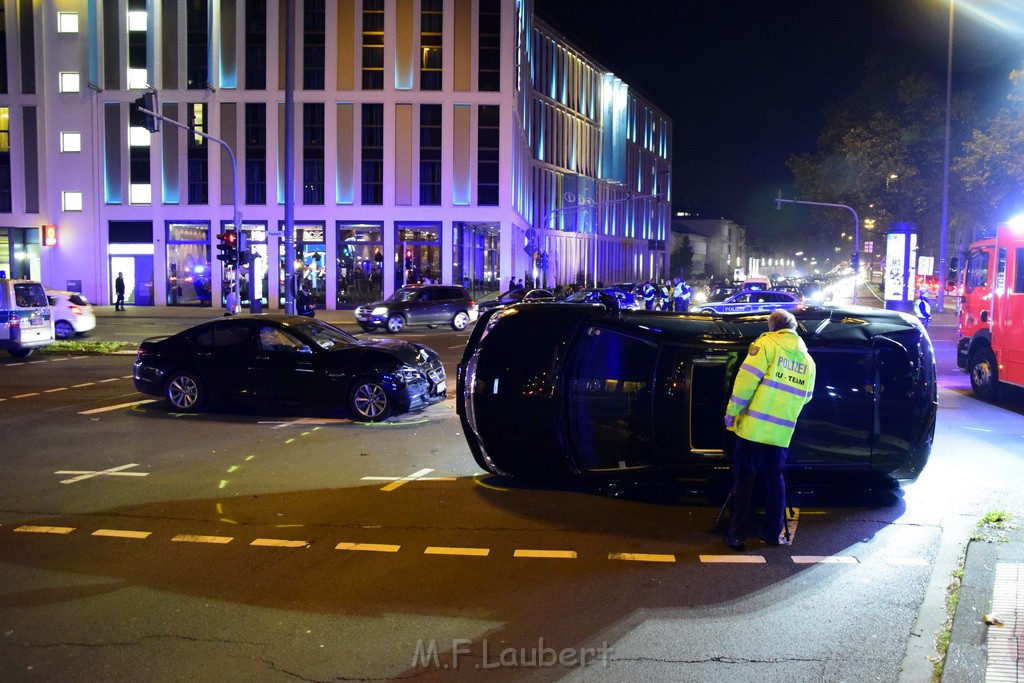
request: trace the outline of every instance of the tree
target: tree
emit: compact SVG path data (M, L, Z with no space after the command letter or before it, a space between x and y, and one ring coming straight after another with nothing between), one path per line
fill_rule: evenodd
M681 245L670 254L670 261L669 265L670 275L683 278L693 278L694 274L692 271L695 251L688 235L683 235Z
M787 162L803 199L849 205L864 219L873 218L879 232L885 232L893 222L908 221L917 224L921 254L937 253L940 232L945 114L944 86L933 78L901 63L892 63L876 58L869 61L866 76L857 91L828 112L816 152L792 157ZM812 214L815 240L807 247L823 255L836 245L838 232L850 230L849 216L831 209L815 209ZM966 100L959 97L954 113L960 120L967 107Z
M1006 104L980 129L973 130L969 140L963 144L963 154L955 159L952 169L960 178L961 186L956 198L961 210L958 228L967 234L967 241L976 237L982 229L989 228L1024 210L1024 70L1015 70L1009 75L1010 89Z

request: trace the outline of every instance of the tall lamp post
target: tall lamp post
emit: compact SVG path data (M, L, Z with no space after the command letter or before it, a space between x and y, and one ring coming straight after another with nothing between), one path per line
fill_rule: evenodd
M955 6L955 0L949 0L946 103L943 178L943 190L940 235L939 264L939 285L936 311L942 312L944 308L946 281L948 271L947 258L947 243L949 188L949 176L951 133L951 102L952 80L953 34Z

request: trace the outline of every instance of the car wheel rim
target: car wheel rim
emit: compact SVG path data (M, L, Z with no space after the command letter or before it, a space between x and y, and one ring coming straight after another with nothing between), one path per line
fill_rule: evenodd
M375 418L383 414L387 406L387 398L383 388L376 384L364 384L357 389L354 398L354 405L357 412L362 416L368 418Z
M198 395L198 385L189 377L180 376L175 378L169 383L168 396L172 404L181 409L188 409L195 405Z
M973 373L975 384L980 387L987 387L991 382L991 370L987 362L982 362L975 365Z
M397 332L401 330L403 326L403 321L399 318L393 318L388 320L388 327L389 331L393 332Z
M464 329L467 325L468 321L468 316L464 313L458 313L454 320L454 325L456 329L460 330Z

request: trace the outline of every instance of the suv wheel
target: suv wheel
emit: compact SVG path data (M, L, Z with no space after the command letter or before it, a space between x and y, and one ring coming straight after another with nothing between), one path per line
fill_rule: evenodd
M388 332L393 333L398 333L405 327L405 319L400 314L393 314L387 319L386 326Z
M452 322L452 326L455 330L460 331L465 329L469 323L469 317L467 313L463 311L460 311L456 313Z

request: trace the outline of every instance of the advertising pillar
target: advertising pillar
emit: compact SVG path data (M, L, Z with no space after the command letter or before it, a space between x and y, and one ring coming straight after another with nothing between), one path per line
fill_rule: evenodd
M904 222L893 225L887 235L884 276L884 297L886 309L908 312L912 310L915 295L914 288L916 280L917 246L916 227L911 223Z

